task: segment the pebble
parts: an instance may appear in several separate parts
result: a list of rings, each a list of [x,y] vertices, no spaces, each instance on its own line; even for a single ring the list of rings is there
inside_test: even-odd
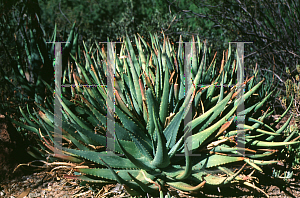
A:
[[[39,197],[42,195],[39,193],[35,192],[33,193],[29,193],[28,198],[34,198]]]

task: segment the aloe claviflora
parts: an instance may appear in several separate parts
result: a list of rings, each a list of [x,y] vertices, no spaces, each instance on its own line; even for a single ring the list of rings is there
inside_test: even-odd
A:
[[[106,151],[107,140],[114,142],[113,138],[106,137],[107,129],[107,99],[109,90],[104,86],[91,87],[83,86],[64,88],[62,96],[59,100],[62,107],[62,130],[64,145],[60,154],[54,153],[54,148],[57,144],[54,140],[54,97],[47,97],[45,106],[37,104],[33,109],[27,108],[26,112],[20,109],[28,125],[15,121],[18,125],[37,134],[40,149],[33,147],[30,152],[35,157],[43,159],[47,157],[48,161],[63,160],[78,163],[84,163],[86,167],[76,168],[77,175],[65,175],[66,178],[74,178],[90,182],[106,183],[117,182],[124,185],[128,192],[133,195],[144,195],[148,193],[154,196],[161,195],[168,185],[183,191],[199,191],[204,187],[240,184],[257,189],[264,193],[252,183],[252,173],[246,176],[242,172],[246,164],[251,165],[255,171],[263,172],[260,166],[277,163],[272,157],[277,152],[276,148],[299,143],[298,141],[278,139],[288,125],[288,121],[279,130],[264,123],[264,119],[272,114],[270,108],[262,110],[263,104],[269,100],[273,92],[259,98],[253,94],[260,90],[265,79],[257,82],[257,69],[251,78],[244,80],[245,94],[241,98],[236,81],[237,71],[241,68],[237,54],[231,53],[231,48],[224,52],[221,67],[217,67],[216,54],[211,56],[209,48],[197,38],[197,41],[192,43],[192,61],[187,63],[192,68],[191,81],[185,81],[184,70],[186,56],[182,42],[177,49],[165,37],[162,43],[157,37],[150,34],[151,44],[145,42],[139,34],[135,39],[138,56],[127,36],[118,55],[115,51],[115,131],[111,135],[115,136],[115,151]],[[64,72],[63,81],[75,85],[106,84],[107,54],[97,43],[88,49],[84,43],[84,55],[81,61],[72,54],[75,64],[69,64],[68,69]],[[240,114],[245,117],[245,124],[238,131],[235,124],[237,109],[243,102],[245,107]],[[244,147],[239,147],[235,139],[245,133]],[[224,173],[223,175],[209,174],[209,170],[217,168]],[[234,164],[241,165],[239,171],[233,172],[229,167]],[[185,82],[191,83],[186,94],[185,90]],[[50,91],[54,92],[53,88],[45,83]],[[192,114],[191,119],[187,119],[190,110]],[[281,116],[274,124],[278,123],[282,118]]]

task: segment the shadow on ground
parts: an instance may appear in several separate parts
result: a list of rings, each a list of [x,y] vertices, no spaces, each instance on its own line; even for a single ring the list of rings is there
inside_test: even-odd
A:
[[[28,143],[25,142],[20,134],[19,134],[11,123],[4,115],[0,115],[0,182],[17,178],[27,174],[32,173],[24,168],[19,168],[13,173],[14,169],[16,168],[18,164],[22,163],[26,163],[33,160],[33,159],[27,152]]]

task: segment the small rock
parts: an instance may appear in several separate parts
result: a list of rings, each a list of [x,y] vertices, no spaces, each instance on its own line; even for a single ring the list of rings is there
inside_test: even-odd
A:
[[[33,193],[29,193],[28,198],[33,198],[40,197],[40,193],[34,192]]]

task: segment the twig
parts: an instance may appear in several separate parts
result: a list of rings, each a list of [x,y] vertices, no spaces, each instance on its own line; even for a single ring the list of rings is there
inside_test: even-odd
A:
[[[288,50],[287,51],[295,56],[300,57],[299,55],[295,54],[295,53]]]
[[[270,71],[268,72],[273,72],[276,77],[283,83],[285,82],[274,72],[270,70],[266,69],[262,69],[260,70]]]
[[[61,0],[60,0],[59,5],[59,9],[61,13],[66,19],[70,24],[71,24],[67,17],[65,16],[61,9]]]

